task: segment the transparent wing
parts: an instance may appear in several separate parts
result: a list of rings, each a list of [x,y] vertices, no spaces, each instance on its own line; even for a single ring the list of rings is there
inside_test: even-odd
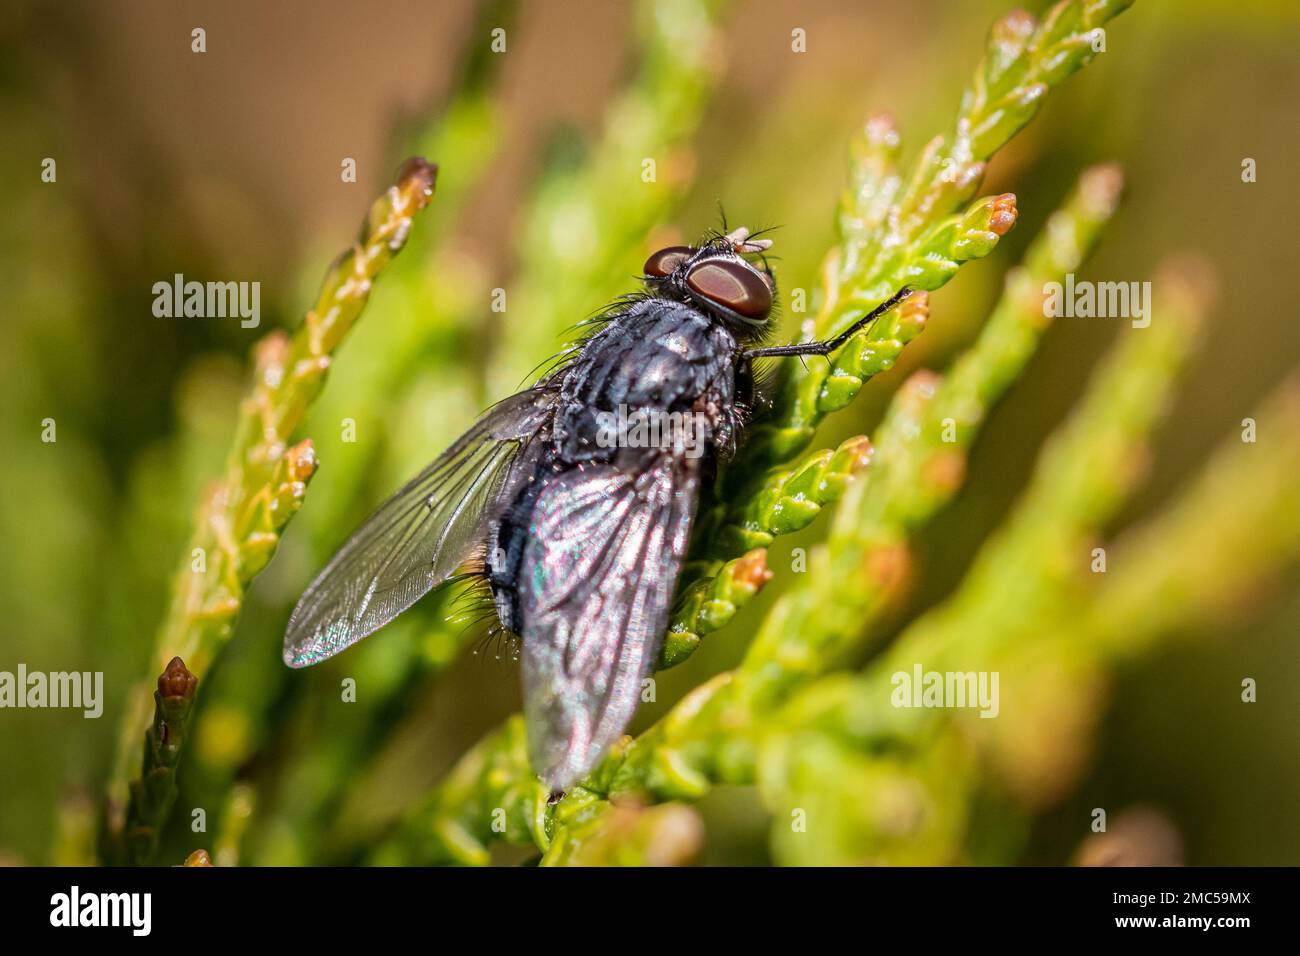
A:
[[[302,595],[289,620],[284,643],[284,661],[291,667],[305,667],[334,655],[383,626],[456,571],[485,539],[487,518],[494,504],[515,487],[523,469],[516,467],[520,452],[545,422],[555,394],[553,389],[539,388],[520,393],[498,403],[444,453],[381,506],[346,543]]]
[[[589,466],[554,477],[539,496],[519,576],[520,602],[523,618],[523,676],[529,752],[534,769],[555,792],[583,778],[625,729],[639,702],[641,682],[651,671],[661,646],[696,507],[699,484],[695,461],[655,454],[644,469],[629,473],[611,465]]]

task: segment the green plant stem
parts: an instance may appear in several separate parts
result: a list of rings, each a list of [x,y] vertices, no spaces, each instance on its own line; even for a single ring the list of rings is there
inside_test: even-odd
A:
[[[952,130],[928,143],[909,180],[898,173],[899,136],[888,117],[873,117],[855,144],[851,180],[839,213],[840,243],[828,256],[823,271],[822,300],[814,327],[818,337],[831,337],[905,285],[932,291],[948,281],[962,262],[988,254],[1015,219],[1014,196],[988,197],[958,212],[972,198],[983,177],[987,161],[1036,114],[1049,91],[1094,58],[1092,39],[1105,23],[1130,5],[1133,0],[1062,0],[1040,21],[1019,10],[996,22],[989,34],[986,53],[962,99]],[[783,460],[807,444],[821,414],[846,404],[862,383],[854,368],[811,363],[790,372],[781,404],[755,449]],[[891,361],[897,350],[890,325],[865,332],[846,345],[842,355],[860,355],[869,372],[873,361]]]
[[[882,115],[871,118],[853,142],[849,186],[841,200],[838,218],[839,242],[825,257],[821,278],[820,305],[811,331],[820,338],[831,337],[905,285],[921,290],[936,290],[952,277],[962,263],[987,255],[1016,220],[1015,196],[1007,194],[970,202],[983,178],[988,160],[1037,113],[1049,91],[1094,58],[1093,41],[1106,22],[1132,4],[1130,0],[1062,0],[1040,22],[1020,10],[1003,17],[990,30],[985,54],[964,94],[952,130],[928,143],[908,180],[898,170],[901,139],[891,118]],[[892,367],[901,351],[924,327],[925,311],[900,308],[851,340],[830,363],[787,364],[782,388],[769,419],[757,426],[731,471],[744,478],[786,461],[807,447],[824,416],[848,405],[869,378]],[[715,586],[711,578],[726,565],[696,563],[688,572],[680,588],[685,605],[676,616],[668,661],[679,662],[697,647],[702,631],[696,626],[701,596]],[[719,523],[708,511],[734,507],[737,490],[734,481],[724,482],[717,501],[703,509],[706,527]],[[725,560],[740,554],[706,534],[696,536],[696,546]],[[749,492],[757,498],[775,492],[770,487]]]
[[[172,604],[157,641],[154,656],[165,659],[182,656],[200,680],[232,632],[248,583],[270,560],[285,524],[300,506],[317,461],[310,441],[289,447],[288,442],[323,385],[334,351],[362,312],[375,277],[405,243],[415,215],[427,205],[433,193],[436,168],[421,160],[412,160],[403,166],[398,182],[372,206],[359,241],[330,267],[316,304],[292,339],[276,332],[258,344],[253,388],[242,404],[225,472],[200,506],[195,534],[175,582]],[[140,690],[130,697],[106,804],[106,849],[115,857],[127,852],[126,828],[135,814],[128,801],[138,808],[141,777],[132,782],[131,757],[145,720],[141,710],[147,697]],[[167,815],[161,796],[149,790],[149,825],[156,829]],[[165,778],[174,798],[174,771]]]
[[[1080,406],[1048,443],[1027,490],[1001,531],[988,540],[953,597],[915,622],[854,682],[831,680],[810,685],[767,721],[758,746],[761,789],[774,814],[773,843],[781,862],[958,862],[973,797],[980,787],[970,746],[1004,770],[1006,787],[1024,802],[1037,805],[1056,795],[1073,774],[1065,756],[1082,752],[1098,669],[1077,651],[1078,641],[1064,639],[1095,578],[1090,548],[1139,483],[1151,434],[1167,408],[1177,380],[1190,355],[1206,303],[1175,273],[1163,272],[1153,284],[1166,293],[1156,307],[1161,320],[1147,329],[1127,329],[1094,377]],[[1015,721],[969,721],[965,712],[941,708],[899,709],[894,696],[894,675],[912,675],[918,666],[923,672],[1000,674],[999,713],[1015,714]],[[840,785],[870,775],[877,790],[890,795],[891,815],[885,819],[874,809],[854,810],[854,796]],[[794,836],[782,823],[797,807],[823,821],[834,808],[835,822]],[[1023,722],[1035,727],[1052,724],[1049,751],[1033,745]],[[937,751],[953,758],[946,768],[932,760]]]
[[[702,636],[726,625],[736,613],[772,576],[766,565],[766,549],[775,537],[805,528],[827,506],[840,499],[854,475],[869,466],[873,448],[864,435],[844,441],[836,450],[825,449],[807,455],[791,469],[775,469],[759,479],[753,492],[741,497],[742,505],[731,510],[717,508],[709,516],[723,523],[721,529],[699,529],[703,539],[720,542],[721,554],[741,554],[730,560],[699,558],[687,574],[695,580],[682,588],[661,656],[660,667],[670,667],[692,654]]]
[[[365,515],[357,509],[398,487],[441,444],[449,444],[491,399],[484,391],[485,363],[465,361],[487,335],[489,265],[456,235],[479,212],[474,202],[507,141],[506,122],[495,88],[510,58],[492,52],[488,42],[468,44],[453,97],[437,117],[409,138],[408,151],[440,158],[438,202],[428,209],[400,259],[387,270],[375,307],[384,310],[384,327],[353,337],[334,384],[316,402],[307,426],[321,435],[321,449],[331,462],[328,485],[314,490],[311,514],[304,516],[314,557],[322,563],[340,542],[340,534]],[[426,600],[386,629],[382,643],[365,643],[344,660],[295,675],[291,706],[274,711],[275,732],[284,744],[280,759],[260,769],[257,819],[241,834],[243,858],[255,865],[305,863],[314,847],[327,846],[324,831],[339,814],[347,789],[422,688],[458,655],[465,641],[463,625],[446,622],[451,595]],[[273,693],[250,699],[238,681],[222,682],[221,706],[231,719],[249,726],[248,739],[271,734]],[[493,0],[477,7],[472,35],[486,37],[498,27],[512,34],[519,13],[517,0]],[[204,768],[226,790],[246,755],[239,747],[215,748]],[[343,667],[364,691],[343,711],[331,706]],[[347,418],[356,423],[355,442],[336,441],[330,434]],[[409,440],[412,417],[428,432],[428,442]],[[247,666],[277,667],[276,684],[288,675],[278,662],[258,659]],[[213,847],[219,864],[235,849],[228,844]]]
[[[154,714],[152,724],[146,733],[140,777],[132,781],[125,836],[128,857],[135,864],[146,862],[156,853],[160,830],[176,798],[175,776],[177,764],[185,742],[194,701],[197,680],[179,657],[174,657],[159,677],[154,695]]]
[[[797,697],[772,725],[805,729],[782,743],[786,760],[821,747],[816,768],[802,774],[772,750],[773,789],[787,805],[808,800],[808,791],[791,780],[821,781],[821,793],[839,792],[844,772],[873,773],[875,790],[854,790],[852,804],[831,798],[824,817],[846,825],[836,831],[839,850],[825,856],[826,844],[792,839],[774,827],[779,859],[835,862],[851,847],[856,862],[960,862],[964,831],[977,795],[999,790],[1033,810],[1070,787],[1084,769],[1085,742],[1104,703],[1104,672],[1180,634],[1229,625],[1261,596],[1261,585],[1300,556],[1300,507],[1295,502],[1293,477],[1300,465],[1300,380],[1292,376],[1254,416],[1268,428],[1269,440],[1249,444],[1233,433],[1223,440],[1200,475],[1165,510],[1114,540],[1105,574],[1089,572],[1090,553],[1078,543],[1090,535],[1068,531],[1061,541],[1074,540],[1074,566],[1068,575],[1044,572],[1051,599],[1039,601],[1025,621],[1013,594],[996,591],[994,578],[1026,570],[1019,554],[1040,521],[1059,529],[1096,527],[1119,508],[1142,453],[1124,439],[1093,446],[1115,381],[1099,380],[1090,411],[1047,455],[1012,529],[979,558],[988,570],[974,571],[954,600],[904,633],[892,654],[859,678],[827,678]],[[890,669],[922,658],[928,668],[994,667],[1002,673],[1002,708],[1014,707],[1015,722],[983,721],[932,709],[899,709],[890,705]],[[1159,407],[1141,384],[1127,379],[1113,426],[1121,432]],[[861,812],[892,797],[903,825],[890,832]],[[1087,479],[1072,475],[1065,490],[1050,487],[1070,458],[1086,466]],[[1164,352],[1143,373],[1147,386],[1163,374]],[[1153,349],[1157,343],[1134,331],[1127,345]],[[1014,844],[985,862],[1013,861]],[[1065,509],[1057,514],[1044,509],[1053,499]],[[920,861],[911,850],[926,847]]]

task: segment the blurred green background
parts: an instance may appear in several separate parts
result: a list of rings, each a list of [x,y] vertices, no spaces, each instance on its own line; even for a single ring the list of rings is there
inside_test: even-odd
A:
[[[240,859],[268,863],[344,860],[520,702],[515,665],[464,652],[434,680],[429,666],[457,654],[458,633],[435,600],[360,648],[309,673],[291,673],[278,662],[283,623],[302,586],[369,508],[444,447],[484,407],[553,350],[512,341],[489,306],[492,288],[507,288],[510,315],[525,316],[536,287],[512,283],[532,221],[546,222],[538,184],[591,149],[636,61],[636,37],[650,11],[619,3],[528,2],[512,17],[506,54],[485,57],[491,11],[469,2],[42,3],[5,0],[0,17],[0,428],[7,454],[0,472],[0,669],[104,671],[107,706],[99,721],[68,711],[0,711],[0,853],[7,862],[51,862],[61,823],[98,795],[111,762],[124,693],[163,662],[149,659],[201,486],[221,469],[254,340],[274,328],[296,326],[328,264],[409,151],[444,143],[439,191],[411,246],[383,277],[307,426],[324,463],[272,566],[256,581],[228,654],[203,691],[201,732],[184,765],[182,801],[160,858],[178,860],[196,846],[183,810],[206,806],[214,820],[255,796],[257,808]],[[1127,204],[1085,272],[1111,280],[1144,280],[1169,252],[1200,252],[1220,289],[1204,348],[1158,441],[1151,478],[1123,520],[1134,521],[1163,503],[1300,359],[1290,274],[1300,202],[1293,165],[1300,148],[1300,13],[1292,2],[1141,1],[1110,28],[1106,54],[1052,97],[1041,116],[994,161],[984,192],[1015,191],[1022,218],[990,261],[972,264],[932,298],[932,323],[899,364],[824,429],[827,442],[872,429],[888,396],[911,368],[945,365],[998,294],[1002,275],[1086,165],[1115,158],[1127,171]],[[714,227],[720,202],[733,225],[774,226],[782,289],[812,288],[844,179],[847,139],[869,112],[892,111],[912,153],[947,124],[1001,2],[756,2],[730,8],[709,57],[717,78],[691,146],[660,160],[660,177],[682,193],[641,251]],[[1293,571],[1262,585],[1235,625],[1206,628],[1122,673],[1081,786],[1035,820],[1022,859],[1066,863],[1082,840],[1089,807],[1151,806],[1174,828],[1190,864],[1297,863],[1300,832],[1293,810],[1300,787],[1300,592]],[[951,589],[1023,484],[1042,439],[1065,414],[1117,323],[1064,319],[976,445],[968,487],[924,536],[915,609],[932,605]],[[732,664],[781,585],[787,552],[825,533],[823,521],[773,547],[774,582],[686,665],[666,673],[639,729],[708,675]],[[261,281],[262,327],[244,330],[236,320],[154,318],[151,285],[178,273],[193,279]],[[707,862],[766,861],[766,821],[752,794],[720,790],[706,801]],[[342,674],[398,691],[363,719],[329,712]],[[583,298],[573,322],[631,285],[643,258],[632,254]],[[1259,704],[1239,704],[1242,677],[1259,680]],[[458,139],[436,138],[456,101]],[[807,30],[807,53],[790,52],[791,28]],[[1241,183],[1243,158],[1258,161],[1258,183]],[[207,53],[190,52],[193,27],[207,30]],[[357,183],[339,181],[344,157],[357,160]],[[57,183],[40,181],[43,158],[57,159]],[[40,441],[44,418],[57,420],[57,443]],[[341,440],[341,419],[356,420],[357,442]]]

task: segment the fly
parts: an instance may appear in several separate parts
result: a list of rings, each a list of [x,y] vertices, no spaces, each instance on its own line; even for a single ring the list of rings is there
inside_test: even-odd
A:
[[[488,586],[501,630],[522,637],[523,688],[529,755],[534,770],[555,794],[582,780],[627,726],[662,645],[701,490],[738,445],[754,395],[752,362],[762,357],[829,355],[910,293],[906,287],[831,340],[765,347],[777,287],[762,253],[772,244],[742,228],[692,246],[672,246],[652,254],[643,266],[645,292],[621,299],[597,318],[596,330],[537,384],[494,405],[462,437],[378,509],[345,544],[305,591],[288,621],[283,660],[291,667],[306,667],[338,653],[386,624],[466,565]]]

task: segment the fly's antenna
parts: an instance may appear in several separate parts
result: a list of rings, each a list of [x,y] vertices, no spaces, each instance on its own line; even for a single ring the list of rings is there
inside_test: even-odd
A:
[[[771,247],[773,241],[769,239],[755,239],[747,228],[739,227],[724,236],[724,242],[730,246],[736,253],[744,254],[749,253],[761,253]]]

